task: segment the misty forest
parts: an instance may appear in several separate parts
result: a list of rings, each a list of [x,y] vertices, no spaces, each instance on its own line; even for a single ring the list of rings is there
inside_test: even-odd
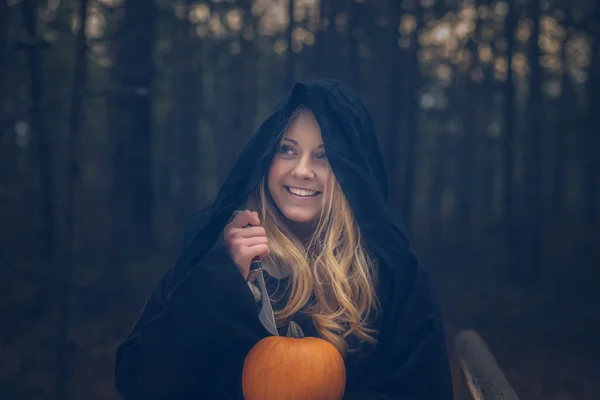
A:
[[[437,286],[444,312],[452,361],[456,334],[465,328],[478,331],[520,399],[592,400],[600,393],[600,263],[600,2],[589,0],[0,0],[0,396],[4,399],[117,399],[113,378],[116,347],[129,332],[157,279],[176,262],[186,220],[213,200],[246,142],[280,99],[299,80],[330,76],[347,81],[358,91],[372,114],[388,171],[391,205]]]

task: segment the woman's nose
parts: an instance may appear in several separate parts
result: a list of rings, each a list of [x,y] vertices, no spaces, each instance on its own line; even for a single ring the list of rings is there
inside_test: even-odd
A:
[[[294,168],[292,172],[293,176],[299,179],[312,179],[315,175],[310,162],[306,160],[300,160]]]

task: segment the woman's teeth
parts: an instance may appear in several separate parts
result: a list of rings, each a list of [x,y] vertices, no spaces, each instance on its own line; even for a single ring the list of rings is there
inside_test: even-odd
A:
[[[291,193],[298,196],[305,197],[311,197],[316,195],[320,193],[321,192],[316,191],[312,191],[295,188],[290,187],[286,187],[287,190]]]

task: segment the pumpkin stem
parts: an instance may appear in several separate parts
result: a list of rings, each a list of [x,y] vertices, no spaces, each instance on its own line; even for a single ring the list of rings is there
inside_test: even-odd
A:
[[[301,338],[305,337],[304,333],[301,327],[296,323],[294,321],[290,321],[287,332],[286,337]]]

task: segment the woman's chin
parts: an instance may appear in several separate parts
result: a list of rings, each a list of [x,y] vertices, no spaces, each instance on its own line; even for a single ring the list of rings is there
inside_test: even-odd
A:
[[[318,219],[319,215],[318,213],[310,212],[300,212],[293,210],[287,211],[283,213],[290,224],[310,224],[314,222]]]

